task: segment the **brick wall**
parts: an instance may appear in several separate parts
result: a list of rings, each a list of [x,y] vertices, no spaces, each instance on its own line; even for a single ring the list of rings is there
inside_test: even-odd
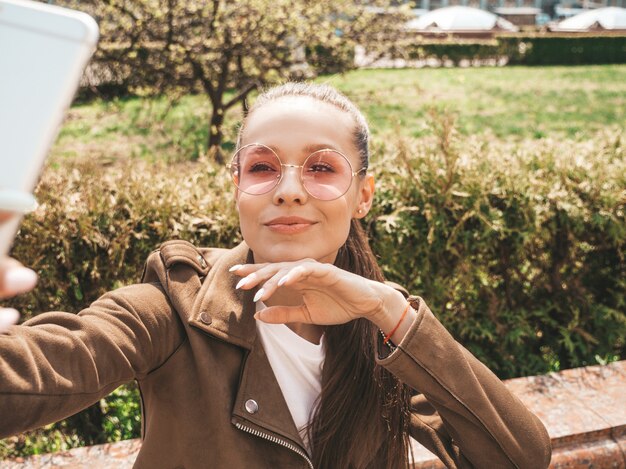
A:
[[[504,383],[515,394],[543,421],[552,439],[553,453],[551,468],[558,469],[626,469],[626,360],[603,366],[596,366],[567,370],[552,374],[508,380]],[[4,469],[58,468],[121,469],[130,468],[141,445],[140,440],[129,440],[123,442],[77,449],[65,452],[37,456],[16,461],[1,461],[0,466]],[[414,469],[440,469],[444,467],[436,458],[416,442],[414,446]]]

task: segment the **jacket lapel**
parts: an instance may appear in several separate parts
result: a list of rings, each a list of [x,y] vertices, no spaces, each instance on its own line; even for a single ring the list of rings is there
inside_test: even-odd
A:
[[[253,262],[252,252],[244,242],[233,249],[224,251],[214,261],[202,285],[192,310],[189,324],[219,339],[244,348],[248,351],[243,367],[233,411],[233,421],[244,420],[289,440],[304,449],[304,446],[270,364],[257,334],[254,316],[255,306],[252,300],[255,290],[243,291],[234,289],[239,277],[228,271],[234,265]],[[250,403],[246,406],[249,401],[254,401],[255,405]]]
[[[230,250],[219,251],[215,259],[209,258],[209,262],[213,261],[210,269],[203,282],[192,309],[189,323],[220,339],[251,350],[256,336],[256,328],[254,317],[253,291],[234,290],[239,277],[227,271],[234,265],[252,262],[252,253],[244,242]]]
[[[258,341],[249,353],[245,362],[232,415],[249,422],[281,436],[304,448],[304,445],[300,437],[279,385],[260,341]]]

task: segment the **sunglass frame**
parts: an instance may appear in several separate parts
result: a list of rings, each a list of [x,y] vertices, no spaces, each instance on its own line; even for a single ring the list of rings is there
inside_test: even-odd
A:
[[[283,167],[292,168],[301,168],[299,173],[300,177],[300,182],[302,186],[310,196],[318,200],[326,201],[330,201],[338,199],[348,192],[352,184],[353,178],[362,172],[367,171],[367,167],[363,167],[355,172],[347,156],[335,149],[331,148],[323,148],[315,151],[307,156],[302,165],[298,165],[283,163],[277,153],[270,147],[261,143],[249,143],[239,148],[233,155],[230,162],[227,166],[231,174],[231,179],[237,188],[243,192],[250,195],[263,195],[268,193],[275,189],[280,183],[284,175]],[[336,153],[345,159],[350,169],[350,182],[345,191],[336,197],[329,199],[320,198],[311,193],[307,187],[304,180],[303,169],[309,159],[316,154],[322,152],[328,152],[328,151]],[[235,179],[235,175],[232,169],[234,167],[238,167],[239,163],[233,163],[238,154],[243,150],[253,146],[260,146],[270,151],[277,159],[281,168],[280,174],[275,183],[266,191],[259,193],[255,193],[247,192],[238,185]]]

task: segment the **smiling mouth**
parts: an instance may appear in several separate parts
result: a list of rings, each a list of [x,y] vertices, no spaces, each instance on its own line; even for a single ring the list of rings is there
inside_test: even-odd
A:
[[[306,231],[316,224],[316,222],[305,220],[275,220],[265,225],[268,229],[274,232],[285,234],[295,234],[300,233]]]

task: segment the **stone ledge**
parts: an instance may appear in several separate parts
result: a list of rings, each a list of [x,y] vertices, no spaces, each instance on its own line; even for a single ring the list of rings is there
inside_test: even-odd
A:
[[[505,381],[506,386],[532,411],[540,418],[546,427],[552,440],[553,454],[550,468],[559,469],[605,468],[618,469],[626,469],[626,360],[603,366],[596,366],[572,369],[546,375],[512,379]],[[416,445],[415,469],[438,469],[445,467],[426,450]]]
[[[0,461],[0,468],[5,469],[55,469],[59,468],[86,469],[131,469],[137,454],[141,446],[141,441],[136,439],[114,443],[78,448],[72,450],[34,456],[7,461]]]
[[[603,366],[596,366],[573,369],[547,375],[513,379],[504,382],[508,388],[522,400],[542,421],[548,430],[554,449],[550,468],[557,469],[626,469],[626,360]],[[100,469],[130,469],[142,442],[138,440],[129,440],[122,442],[76,449],[64,452],[43,455],[12,461],[2,461],[2,469],[79,468]],[[444,465],[420,444],[414,443],[414,469],[445,469]]]

